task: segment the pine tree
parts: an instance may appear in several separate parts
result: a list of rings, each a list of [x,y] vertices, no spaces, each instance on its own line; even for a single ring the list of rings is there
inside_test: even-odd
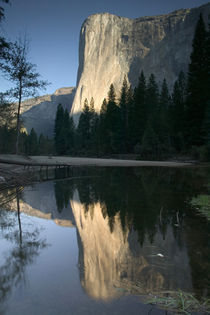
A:
[[[132,120],[133,116],[132,116],[134,97],[134,92],[132,88],[132,86],[130,86],[128,90],[127,99],[127,111],[128,123],[126,131],[127,137],[127,152],[133,152],[132,132],[133,118]]]
[[[120,131],[121,121],[120,110],[116,102],[116,97],[115,90],[113,84],[111,84],[110,87],[108,94],[108,99],[106,117],[106,124],[108,129],[109,145],[109,152],[112,153],[118,153],[120,149],[121,139],[121,135]]]
[[[107,101],[108,100],[104,99],[101,107],[99,119],[99,150],[100,154],[104,154],[107,153],[108,149],[109,138],[108,135],[108,129],[106,117],[107,111]]]
[[[175,81],[172,94],[172,105],[170,109],[169,114],[170,131],[173,141],[173,145],[177,151],[180,151],[184,149],[184,122],[185,112],[186,90],[186,80],[185,75],[182,70],[179,74],[178,79]]]
[[[142,138],[145,128],[147,120],[146,101],[146,80],[143,71],[142,71],[139,78],[138,86],[135,88],[134,93],[133,103],[131,109],[129,122],[130,128],[130,133],[129,131],[130,136],[133,146],[137,146],[136,145],[141,143]]]
[[[41,133],[39,137],[38,144],[39,149],[38,152],[40,155],[44,155],[48,153],[47,152],[46,139],[42,133]]]
[[[124,77],[123,85],[122,85],[120,97],[119,102],[120,113],[121,117],[120,128],[119,132],[121,135],[120,134],[121,141],[120,146],[122,151],[120,152],[126,152],[128,145],[128,123],[129,103],[129,86],[126,77]]]
[[[98,153],[99,137],[99,119],[97,114],[95,111],[95,106],[93,97],[92,96],[90,103],[90,149],[92,154],[97,153]]]
[[[80,152],[87,153],[89,149],[90,141],[90,110],[89,106],[88,101],[89,100],[85,99],[84,104],[81,115],[80,114],[79,122],[77,130],[77,137],[78,145]]]
[[[28,154],[31,155],[37,155],[38,153],[38,140],[37,135],[34,129],[32,128],[29,136],[28,137]]]
[[[145,99],[146,105],[147,115],[149,119],[157,113],[157,110],[159,102],[159,91],[154,74],[151,74],[149,78],[146,90],[146,101]]]
[[[168,88],[167,84],[166,79],[164,79],[162,85],[161,91],[159,99],[159,107],[157,113],[157,123],[156,121],[157,129],[157,133],[159,140],[159,150],[162,155],[168,154],[171,148],[171,141],[169,125],[169,112],[171,105],[171,99]]]
[[[149,121],[145,129],[142,139],[141,151],[141,155],[143,158],[152,159],[157,158],[159,155],[158,149],[159,145],[159,141],[157,136],[153,128],[150,123]]]
[[[204,142],[204,137],[203,130],[202,126],[204,121],[207,103],[209,90],[208,81],[208,76],[206,54],[206,46],[207,34],[204,23],[203,18],[201,13],[196,26],[193,42],[193,49],[190,57],[190,61],[188,75],[187,91],[186,110],[186,128],[185,135],[186,141],[189,146],[194,145],[202,145]]]
[[[64,112],[63,106],[60,103],[57,108],[56,116],[55,120],[54,135],[54,140],[55,150],[56,154],[61,155],[64,153],[65,141],[63,137],[63,130]]]
[[[70,125],[70,119],[69,114],[67,109],[65,109],[63,119],[63,121],[61,135],[63,139],[64,145],[63,150],[63,154],[68,154],[70,151],[70,143],[69,139]]]
[[[68,139],[68,149],[67,153],[70,154],[76,153],[75,152],[75,127],[73,119],[73,117],[69,117],[69,122]]]

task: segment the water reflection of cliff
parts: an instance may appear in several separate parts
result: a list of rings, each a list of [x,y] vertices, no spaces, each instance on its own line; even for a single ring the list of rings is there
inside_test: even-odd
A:
[[[137,231],[131,230],[126,226],[123,230],[119,213],[114,216],[113,232],[110,231],[109,217],[104,213],[103,205],[99,203],[89,205],[87,211],[79,201],[77,193],[75,193],[72,205],[74,216],[81,241],[80,246],[80,257],[79,261],[82,285],[91,297],[105,299],[116,297],[124,290],[130,292],[144,294],[150,292],[156,292],[162,290],[174,290],[180,288],[184,290],[191,290],[192,288],[189,264],[187,252],[184,245],[181,250],[175,239],[171,227],[167,230],[164,242],[160,230],[155,233],[152,245],[146,235],[143,247],[139,244]]]
[[[133,293],[144,294],[150,292],[179,289],[189,291],[193,291],[196,281],[192,277],[195,263],[192,259],[192,253],[189,247],[189,240],[191,227],[185,228],[185,223],[189,221],[191,215],[189,211],[187,200],[199,191],[203,185],[202,177],[179,171],[143,170],[135,174],[129,170],[114,171],[110,170],[100,174],[104,175],[93,180],[89,179],[77,182],[77,188],[71,201],[72,208],[78,232],[79,253],[79,264],[81,283],[88,294],[97,299],[109,299],[125,293]],[[208,261],[202,273],[210,268]],[[200,245],[200,252],[205,260],[202,248]]]
[[[24,191],[21,193],[20,200],[20,206],[21,212],[28,214],[28,215],[50,220],[54,220],[55,223],[62,226],[66,226],[70,227],[74,226],[74,217],[69,203],[69,199],[71,196],[72,186],[64,184],[63,181],[57,181],[53,182],[46,182],[35,184],[29,187],[25,187]],[[15,201],[8,203],[7,208],[8,206],[12,209],[16,209],[16,202]]]

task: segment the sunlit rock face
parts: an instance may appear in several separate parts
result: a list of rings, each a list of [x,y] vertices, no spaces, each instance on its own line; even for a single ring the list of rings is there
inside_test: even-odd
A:
[[[135,87],[142,69],[147,76],[154,72],[159,84],[165,77],[171,87],[177,77],[180,70],[186,71],[192,46],[192,40],[196,23],[201,12],[202,12],[206,22],[209,11],[210,3],[200,7],[200,8],[180,10],[164,15],[132,19],[116,16],[108,13],[96,14],[87,18],[81,28],[79,48],[79,63],[76,93],[71,112],[77,124],[78,119],[86,98],[90,101],[92,96],[95,101],[95,107],[98,112],[101,107],[103,99],[106,98],[111,83],[113,83],[117,92],[120,91],[125,74],[130,82]]]
[[[142,294],[159,292],[165,290],[175,290],[179,289],[191,291],[192,287],[191,278],[187,251],[184,245],[180,247],[174,237],[173,230],[169,227],[164,240],[159,230],[155,234],[152,245],[147,236],[142,247],[139,242],[137,232],[127,226],[123,229],[121,223],[119,213],[114,217],[113,224],[113,229],[111,233],[109,219],[104,204],[96,203],[86,207],[80,203],[79,197],[76,190],[71,204],[78,232],[79,256],[79,264],[81,283],[87,294],[96,299],[108,300],[127,293]]]
[[[42,132],[45,136],[52,137],[53,135],[54,127],[56,112],[58,104],[60,104],[70,112],[75,93],[75,87],[68,87],[64,88],[61,88],[55,91],[55,93],[51,95],[46,95],[24,101],[22,105],[22,110],[21,117],[23,120],[23,124],[29,134],[33,127],[39,136]]]

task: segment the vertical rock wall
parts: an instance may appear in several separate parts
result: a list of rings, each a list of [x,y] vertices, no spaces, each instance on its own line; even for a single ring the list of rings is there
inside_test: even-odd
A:
[[[132,19],[125,18],[106,13],[91,15],[84,23],[81,28],[79,50],[79,65],[77,81],[77,88],[71,112],[77,124],[84,103],[85,97],[89,100],[94,97],[96,110],[99,111],[103,100],[106,96],[112,82],[118,92],[121,88],[125,74],[132,86],[136,86],[141,69],[148,75],[154,73],[159,83],[166,78],[170,86],[172,86],[180,70],[186,71],[189,62],[189,58],[192,47],[192,40],[196,23],[201,11],[206,21],[210,11],[210,3],[198,8],[192,9],[179,10],[165,15]]]

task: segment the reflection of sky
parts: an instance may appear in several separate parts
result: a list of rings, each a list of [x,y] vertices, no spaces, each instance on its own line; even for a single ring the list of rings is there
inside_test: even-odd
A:
[[[26,231],[26,223],[32,223],[40,229],[40,239],[46,238],[48,246],[39,252],[41,253],[27,266],[23,279],[14,286],[11,294],[6,301],[5,312],[0,314],[11,315],[23,315],[28,314],[32,315],[39,314],[78,314],[82,315],[91,314],[121,314],[119,315],[128,314],[132,315],[140,313],[147,314],[151,306],[141,304],[139,297],[131,296],[126,296],[109,303],[100,302],[90,299],[82,287],[79,276],[79,265],[78,258],[79,252],[78,248],[76,228],[65,228],[55,225],[54,222],[26,216],[25,214],[21,214],[21,218],[23,230],[23,238]],[[162,311],[158,311],[154,314],[166,314]],[[1,239],[0,241],[0,250],[1,248]],[[3,305],[0,304],[0,310]]]
[[[21,0],[16,1],[11,0],[11,6],[5,6],[6,19],[3,25],[3,31],[6,37],[13,40],[19,36],[26,33],[31,40],[31,61],[37,65],[39,73],[47,80],[53,83],[47,88],[46,93],[52,93],[58,88],[65,86],[75,86],[78,64],[78,48],[80,27],[83,22],[89,15],[100,12],[107,12],[126,17],[133,18],[148,15],[165,14],[180,8],[186,8],[198,6],[208,2],[204,0],[179,0],[175,1],[155,0],[140,0],[122,1],[118,0],[114,1],[110,0],[96,1],[97,0],[84,1],[77,1],[63,0],[59,2],[56,0],[35,0],[37,1]],[[1,82],[1,86],[4,90],[9,87],[7,82]]]

